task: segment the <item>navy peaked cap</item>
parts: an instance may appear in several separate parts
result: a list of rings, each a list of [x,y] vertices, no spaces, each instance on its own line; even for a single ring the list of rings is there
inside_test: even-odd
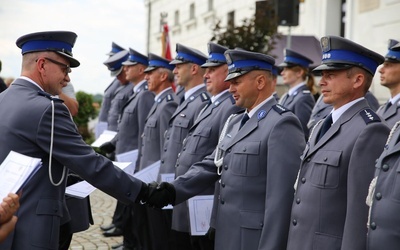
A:
[[[275,63],[275,59],[271,56],[255,52],[252,52],[243,50],[239,50],[235,49],[236,50],[227,50],[224,54],[227,61],[228,67],[228,74],[225,81],[228,81],[235,78],[243,75],[253,70],[263,70],[272,72],[273,67]]]
[[[205,54],[200,51],[196,49],[187,47],[181,44],[177,43],[176,46],[176,50],[177,54],[175,58],[175,59],[170,62],[172,64],[193,63],[195,64],[202,65],[206,62],[207,58]]]
[[[73,59],[72,50],[78,36],[74,32],[66,31],[45,31],[43,32],[39,32],[27,34],[17,39],[16,44],[22,51],[23,55],[27,53],[45,51],[51,51],[56,53],[64,57],[69,61],[70,67],[77,67],[80,65],[79,61],[74,58]]]
[[[388,61],[398,63],[400,62],[400,46],[398,41],[393,39],[389,39],[388,46],[388,51],[385,57],[385,61]]]
[[[314,71],[333,70],[337,70],[350,68],[356,66],[364,69],[371,74],[374,75],[377,67],[384,62],[384,57],[379,54],[364,47],[356,43],[344,38],[335,36],[328,36],[326,37],[322,37],[320,41],[323,54],[322,59],[321,65],[315,68]]]
[[[124,50],[119,52],[118,52],[108,58],[104,63],[111,72],[111,76],[118,76],[121,72],[123,68],[123,67],[122,63],[126,61],[129,55],[128,51]]]
[[[224,52],[229,49],[228,48],[212,42],[209,42],[208,45],[208,51],[209,55],[207,60],[205,64],[201,65],[201,67],[213,67],[228,63],[227,62],[225,57],[224,54]]]
[[[278,65],[280,67],[285,67],[300,66],[305,68],[309,68],[310,64],[314,63],[313,62],[312,60],[301,54],[290,49],[286,48],[284,50],[284,62]]]
[[[146,66],[148,65],[148,57],[138,52],[137,51],[130,48],[129,49],[129,55],[128,59],[124,62],[121,64],[129,66],[131,65],[135,65],[139,63]]]
[[[170,60],[168,60],[162,57],[152,53],[149,53],[148,56],[149,62],[148,67],[143,71],[145,72],[149,72],[153,70],[162,67],[160,68],[165,68],[172,71],[173,70],[175,66],[171,64],[170,65]]]
[[[107,55],[111,56],[118,52],[125,50],[124,48],[114,42],[112,42],[112,46],[111,51],[106,54]]]

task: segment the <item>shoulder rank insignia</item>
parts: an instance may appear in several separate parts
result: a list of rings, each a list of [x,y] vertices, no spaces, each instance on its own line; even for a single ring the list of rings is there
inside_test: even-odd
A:
[[[305,94],[310,94],[312,92],[309,90],[303,90],[302,93]]]
[[[41,90],[40,91],[39,89],[38,94],[47,98],[50,100],[61,102],[65,102],[64,101],[58,98],[53,96],[48,93]]]
[[[204,92],[202,92],[201,95],[200,95],[203,102],[209,100],[209,96]]]
[[[281,105],[279,104],[277,104],[272,107],[277,113],[281,114],[285,112],[289,112],[291,110],[287,109]]]
[[[373,111],[370,109],[365,109],[361,111],[360,114],[366,124],[368,124],[372,122],[380,122],[381,120],[379,116]]]
[[[167,102],[174,100],[173,99],[172,95],[170,94],[169,93],[166,97]]]

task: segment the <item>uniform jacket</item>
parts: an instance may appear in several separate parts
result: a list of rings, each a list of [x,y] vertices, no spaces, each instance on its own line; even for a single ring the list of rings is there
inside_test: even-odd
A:
[[[400,235],[399,230],[400,218],[399,219],[400,204],[400,144],[398,143],[400,135],[400,129],[396,126],[393,134],[378,160],[376,166],[376,172],[377,180],[372,204],[367,242],[367,250],[374,250],[381,249],[390,250],[397,250],[400,246]]]
[[[139,152],[141,156],[139,171],[143,169],[160,159],[164,143],[164,133],[168,128],[169,120],[172,115],[176,109],[178,105],[178,100],[172,89],[170,89],[163,93],[162,93],[158,100],[155,102],[150,110],[146,119],[144,130],[142,138],[142,144]]]
[[[316,125],[303,153],[300,171],[298,176],[297,189],[293,202],[287,250],[308,250],[312,249],[327,250],[364,250],[366,246],[366,236],[367,230],[366,226],[368,209],[365,202],[369,184],[373,177],[375,161],[380,155],[389,132],[389,129],[369,107],[366,100],[361,100],[347,109],[317,143],[316,139],[320,130],[322,122]]]
[[[116,147],[115,153],[119,154],[138,149],[139,145],[141,145],[141,136],[144,130],[145,121],[148,114],[154,102],[154,93],[148,90],[147,83],[145,83],[131,95],[127,102],[123,107],[121,114],[117,135],[111,141]],[[140,161],[140,157],[138,157],[138,162]],[[138,164],[135,169],[138,170]]]
[[[106,89],[105,89],[101,107],[99,115],[99,121],[103,122],[107,122],[108,118],[107,120],[109,109],[110,111],[111,102],[114,97],[115,90],[120,86],[120,83],[118,79],[116,77]]]
[[[115,90],[114,95],[114,97],[111,101],[110,108],[108,114],[107,120],[108,124],[108,128],[106,129],[113,131],[117,131],[118,125],[118,120],[121,114],[122,108],[126,103],[132,93],[133,89],[133,84],[129,83],[125,85],[121,85]]]
[[[160,169],[158,179],[160,182],[161,178],[160,174],[171,173],[175,173],[175,166],[178,154],[181,150],[183,141],[186,137],[189,130],[202,109],[208,102],[210,98],[206,90],[206,86],[200,88],[196,91],[188,98],[184,102],[178,106],[174,113],[171,117],[169,121],[169,127],[165,134],[163,150],[161,156]]]
[[[217,147],[223,152],[222,173],[218,175],[214,159],[215,152],[200,162],[193,165],[186,174],[176,179],[173,183],[176,189],[176,205],[195,195],[207,188],[220,178],[220,189],[215,227],[216,228],[215,249],[244,250],[262,250],[282,249],[286,247],[290,209],[293,198],[293,186],[299,166],[300,161],[299,157],[305,145],[304,135],[298,118],[289,111],[276,103],[275,99],[270,99],[252,116],[242,128],[238,130],[243,115],[237,115],[228,123],[227,132]]]
[[[202,160],[206,156],[211,154],[214,150],[218,143],[218,139],[225,122],[229,116],[242,110],[243,109],[235,105],[235,102],[232,96],[229,92],[226,92],[212,103],[209,104],[199,116],[198,116],[184,141],[182,149],[178,155],[175,168],[175,176],[178,177],[186,173],[192,164]],[[187,203],[181,203],[173,208],[172,229],[183,232],[190,232],[189,217],[189,213]],[[207,195],[214,194],[214,185],[212,185],[207,189],[199,195]]]
[[[395,124],[396,122],[400,120],[400,113],[399,109],[400,103],[398,102],[394,103],[396,104],[392,104],[385,112],[385,108],[387,104],[383,105],[377,110],[377,114],[381,116],[387,123],[390,128],[392,128]]]
[[[63,217],[67,217],[64,198],[66,178],[59,186],[53,186],[49,179],[49,156],[52,109],[50,98],[38,93],[39,88],[26,80],[18,78],[9,89],[0,94],[0,114],[2,118],[0,122],[0,161],[2,162],[11,150],[33,157],[42,158],[42,166],[24,187],[20,201],[21,206],[17,212],[18,220],[14,234],[10,235],[4,243],[0,244],[0,249],[26,250],[45,249],[58,249],[60,223]],[[55,100],[54,105],[54,140],[51,173],[55,183],[60,181],[64,165],[96,187],[110,195],[126,203],[134,202],[143,183],[126,174],[114,166],[110,160],[94,152],[94,150],[84,142],[71,118],[67,108],[61,101]]]
[[[298,117],[300,121],[306,138],[308,138],[309,132],[307,125],[308,121],[309,121],[312,110],[315,103],[315,100],[313,96],[306,85],[303,85],[295,92],[291,95],[286,94],[281,98],[279,103],[286,108],[290,110]]]

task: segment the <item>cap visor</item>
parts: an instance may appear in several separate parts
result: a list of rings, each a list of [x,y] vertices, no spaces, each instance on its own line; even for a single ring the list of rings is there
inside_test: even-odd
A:
[[[224,81],[226,82],[243,75],[249,72],[250,71],[240,71],[242,72],[238,72],[230,73],[228,74]]]
[[[123,68],[121,67],[119,70],[111,71],[111,76],[115,77],[116,76],[117,76],[121,73]]]
[[[338,70],[347,69],[352,67],[355,65],[343,64],[322,64],[311,70],[314,72],[318,72],[328,70]]]
[[[225,63],[208,62],[205,63],[201,65],[202,68],[213,67],[219,66]]]
[[[146,73],[154,70],[158,67],[148,66],[150,67],[148,67],[143,71]]]
[[[168,64],[181,64],[186,62],[179,60],[175,59],[173,60]]]
[[[80,64],[80,62],[71,56],[65,53],[58,51],[53,51],[56,53],[66,58],[69,62],[71,68],[74,68],[79,66]]]
[[[122,63],[122,65],[129,66],[135,65],[139,63],[138,62],[130,61],[126,61]]]

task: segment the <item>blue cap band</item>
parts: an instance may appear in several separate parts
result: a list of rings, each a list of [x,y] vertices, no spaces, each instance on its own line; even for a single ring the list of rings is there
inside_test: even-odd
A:
[[[178,52],[176,58],[177,60],[188,61],[195,63],[199,65],[201,65],[205,63],[205,60],[203,59],[198,58],[189,54],[184,53],[180,52]]]
[[[295,57],[289,56],[285,56],[284,58],[284,62],[296,64],[303,66],[303,67],[308,68],[310,64],[309,61],[305,60]]]
[[[130,54],[128,60],[133,62],[137,62],[147,66],[148,64],[148,60],[144,59],[145,58],[138,57],[133,54]]]
[[[375,72],[378,66],[377,62],[369,58],[353,52],[352,51],[344,50],[330,50],[330,51],[323,53],[322,60],[322,62],[327,64],[332,60],[344,61],[343,64],[347,61],[354,64],[361,64],[372,72]]]
[[[399,60],[400,62],[400,51],[397,51],[389,50],[386,56],[384,57],[391,59]]]
[[[29,41],[22,45],[21,49],[23,54],[27,52],[37,51],[48,50],[52,50],[61,51],[71,55],[72,47],[73,46],[68,43],[66,43],[61,41],[57,41],[51,40],[53,41],[41,40],[32,40],[34,41]]]
[[[225,62],[226,64],[226,59],[224,55],[225,54],[217,53],[210,53],[208,59],[211,61]]]
[[[172,71],[173,70],[175,66],[170,64],[169,63],[169,62],[162,61],[158,60],[150,60],[149,63],[149,67],[162,67],[168,69]]]
[[[236,61],[232,63],[232,64],[228,66],[229,71],[235,71],[235,69],[242,70],[256,70],[256,69],[272,71],[273,66],[270,64],[262,61],[256,60],[243,60],[239,61]]]

